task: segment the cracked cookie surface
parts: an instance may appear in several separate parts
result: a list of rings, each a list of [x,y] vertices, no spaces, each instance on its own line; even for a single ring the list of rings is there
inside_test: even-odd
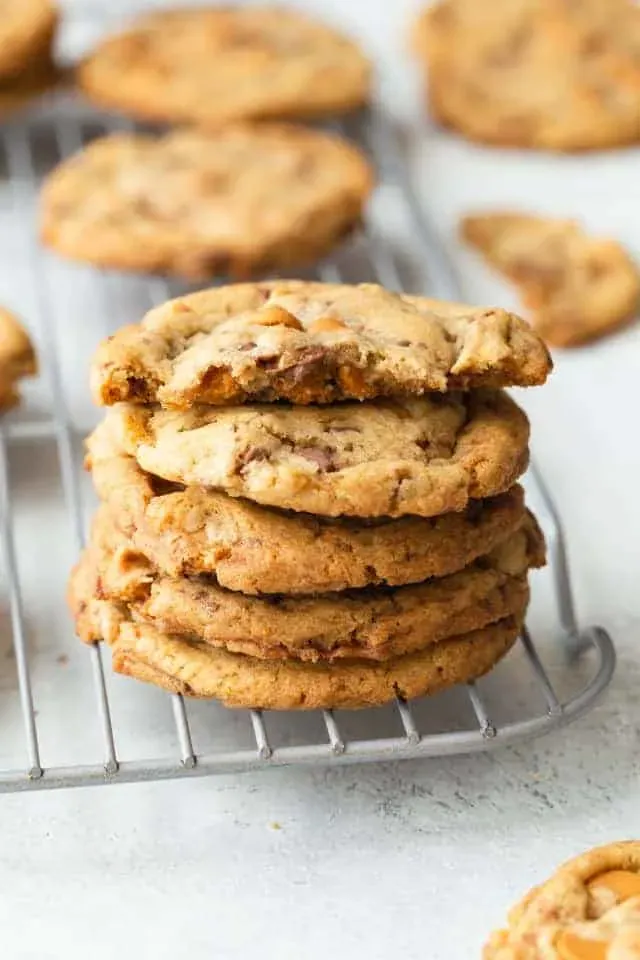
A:
[[[640,841],[623,841],[590,850],[564,863],[550,879],[531,890],[510,913],[508,928],[494,933],[483,953],[484,960],[638,960],[640,956]]]
[[[124,327],[100,345],[92,363],[91,382],[95,402],[108,405],[118,401],[153,402],[184,409],[196,403],[219,404],[284,399],[299,404],[371,398],[383,395],[410,395],[483,386],[526,386],[544,383],[552,364],[542,341],[522,319],[503,310],[473,307],[391,293],[373,283],[351,286],[298,281],[275,281],[215,288],[173,300],[149,312],[140,324]]]
[[[525,516],[522,488],[517,486],[496,497],[471,503],[465,511],[431,518],[411,517],[370,521],[326,518],[271,509],[200,486],[176,489],[140,469],[134,458],[123,453],[103,421],[89,438],[87,461],[98,496],[107,504],[119,527],[130,537],[132,546],[142,552],[160,572],[175,577],[198,574],[212,574],[221,586],[248,594],[273,593],[321,593],[381,584],[400,585],[452,574],[499,545],[519,528]]]
[[[269,404],[228,407],[198,406],[184,412],[134,404],[118,404],[110,408],[105,419],[121,447],[146,471],[174,483],[207,486],[266,505],[327,516],[396,517],[411,514],[427,517],[465,509],[470,501],[502,493],[511,487],[527,466],[529,429],[526,415],[504,392],[479,390],[469,393],[433,394],[419,399],[302,407]]]
[[[552,346],[571,346],[587,342],[603,336],[633,319],[640,306],[640,272],[622,246],[614,240],[591,238],[575,222],[513,213],[495,213],[464,217],[460,230],[464,239],[479,250],[490,264],[516,284],[526,305],[532,312],[532,321],[539,334]]]
[[[297,659],[314,662],[359,658],[381,661],[418,650],[445,639],[483,627],[509,616],[523,617],[528,599],[527,570],[544,562],[543,537],[531,515],[526,516],[521,528],[492,552],[481,557],[458,573],[409,586],[351,591],[310,596],[253,597],[225,590],[206,577],[174,578],[161,575],[116,527],[116,519],[104,505],[93,523],[90,546],[82,562],[97,565],[101,597],[118,602],[125,602],[134,619],[176,636],[264,659]]]
[[[79,636],[86,642],[106,641],[111,649],[113,667],[115,671],[190,697],[221,699],[227,706],[270,709],[360,708],[386,703],[400,696],[408,699],[437,692],[448,687],[475,679],[490,670],[512,647],[521,629],[522,621],[515,617],[509,617],[481,629],[435,644],[424,650],[382,662],[347,660],[336,663],[313,663],[286,660],[270,661],[234,653],[202,643],[189,642],[133,620],[125,604],[119,604],[99,598],[95,567],[80,564],[73,572],[69,587],[68,598]]]
[[[415,49],[428,74],[427,95],[431,111],[436,120],[472,139],[498,145],[572,151],[604,148],[637,142],[640,138],[640,11],[631,0],[582,0],[576,4],[565,0],[492,0],[490,6],[471,0],[443,0],[427,9],[417,21],[413,37]]]
[[[336,31],[293,10],[276,6],[240,7],[236,8],[167,10],[144,15],[126,31],[106,39],[78,68],[78,83],[86,95],[98,103],[147,120],[213,126],[239,119],[297,118],[342,113],[360,107],[368,100],[371,70],[368,60],[354,43]]]
[[[41,234],[44,241],[61,254],[102,266],[151,272],[168,272],[192,279],[205,279],[221,274],[241,278],[265,271],[315,263],[358,225],[374,180],[368,161],[356,148],[334,135],[286,124],[236,124],[215,132],[181,130],[158,137],[120,132],[97,140],[63,163],[46,179],[41,198]]]

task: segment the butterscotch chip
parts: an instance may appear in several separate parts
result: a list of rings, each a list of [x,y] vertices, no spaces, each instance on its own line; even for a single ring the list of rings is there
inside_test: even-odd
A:
[[[626,841],[593,849],[565,863],[549,880],[532,890],[510,913],[508,928],[493,934],[484,951],[484,960],[637,960],[640,956],[640,841]]]
[[[282,308],[277,306],[262,310],[259,323],[264,326],[283,326],[297,330],[303,330],[302,326],[295,316]]]
[[[34,351],[30,338],[16,317],[6,309],[0,308],[0,410],[6,409],[16,404],[19,400],[19,394],[17,388],[18,383],[22,378],[30,376],[36,373],[37,365]]]
[[[103,266],[152,272],[169,272],[197,280],[223,274],[242,278],[274,268],[288,268],[316,262],[358,225],[374,178],[369,163],[354,146],[323,132],[282,124],[229,125],[217,132],[183,130],[156,137],[121,133],[99,139],[59,166],[47,179],[41,197],[41,232],[43,240],[61,254]],[[196,329],[187,301],[175,310],[185,328]],[[274,309],[261,315],[263,325],[276,324]],[[293,314],[286,325],[297,328]],[[181,325],[176,316],[176,334]]]
[[[136,404],[116,404],[105,417],[119,444],[146,471],[171,482],[206,486],[265,505],[329,516],[396,517],[411,514],[427,517],[465,509],[471,499],[493,496],[509,489],[528,465],[528,418],[503,392],[478,390],[470,393],[433,394],[411,400],[296,407],[269,404],[234,407],[197,406],[183,412]]]
[[[337,32],[297,11],[277,6],[169,9],[141,17],[128,31],[106,39],[78,68],[78,83],[87,96],[103,105],[130,113],[142,119],[214,126],[240,119],[296,118],[346,112],[362,105],[369,98],[370,64],[355,44]]]
[[[53,39],[58,17],[56,9],[50,0],[3,0],[0,10],[0,91],[7,80],[14,82],[26,71],[28,72],[50,47]]]
[[[519,318],[500,309],[478,308],[391,293],[376,285],[338,285],[296,281],[273,282],[219,287],[172,301],[149,312],[140,324],[121,329],[100,346],[92,364],[91,377],[94,400],[103,405],[125,400],[185,408],[197,403],[235,403],[284,399],[298,404],[335,402],[344,399],[367,399],[383,395],[402,396],[484,386],[534,385],[544,382],[551,368],[548,352],[539,337]],[[260,319],[277,306],[296,318],[303,330],[287,325],[264,326]],[[325,317],[341,325],[327,329]]]
[[[567,151],[595,149],[637,142],[640,137],[640,9],[630,0],[567,2],[563,0],[492,0],[490,7],[474,0],[442,0],[426,9],[415,25],[414,46],[427,75],[427,98],[434,119],[474,140],[501,145]]]
[[[591,238],[575,222],[507,213],[467,216],[462,222],[462,237],[482,253],[488,262],[518,286],[525,304],[530,309],[535,328],[548,343],[557,346],[572,346],[603,336],[634,318],[640,306],[640,271],[617,241]]]
[[[402,585],[454,573],[504,542],[522,525],[525,517],[522,489],[518,486],[494,498],[473,502],[463,512],[427,518],[411,517],[373,521],[334,519],[274,510],[200,486],[183,488],[165,484],[140,469],[133,458],[123,453],[103,421],[89,438],[87,458],[96,490],[135,549],[143,553],[160,572],[174,578],[197,574],[213,574],[220,586],[248,594],[311,594],[377,585]]]
[[[111,646],[114,670],[186,696],[221,699],[227,706],[269,709],[358,708],[386,703],[399,696],[409,699],[438,691],[483,675],[506,654],[516,640],[522,625],[520,620],[510,617],[479,630],[434,644],[424,650],[382,662],[374,662],[358,659],[329,664],[287,660],[270,661],[231,652],[200,642],[189,642],[133,620],[127,606],[102,599],[97,588],[95,569],[81,563],[73,573],[69,588],[69,601],[79,635],[88,643],[103,639]]]
[[[90,545],[81,563],[96,564],[102,597],[127,604],[133,618],[188,641],[194,639],[235,652],[270,660],[293,658],[312,662],[350,659],[385,660],[421,649],[445,639],[480,628],[509,616],[523,618],[528,599],[527,571],[545,561],[542,536],[532,517],[527,515],[521,528],[492,552],[456,574],[411,586],[306,596],[251,597],[225,590],[204,578],[171,578],[159,573],[116,527],[116,517],[103,505],[94,521]]]

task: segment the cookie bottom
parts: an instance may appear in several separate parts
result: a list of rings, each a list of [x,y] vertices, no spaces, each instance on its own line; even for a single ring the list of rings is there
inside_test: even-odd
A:
[[[129,622],[121,623],[112,644],[113,667],[116,672],[159,686],[171,692],[197,698],[217,698],[230,707],[264,709],[362,708],[385,704],[399,696],[408,700],[476,679],[489,671],[512,647],[522,627],[521,619],[510,617],[482,629],[448,640],[424,650],[382,663],[355,661],[329,665],[286,661],[272,662],[184,641],[162,633],[150,626]]]

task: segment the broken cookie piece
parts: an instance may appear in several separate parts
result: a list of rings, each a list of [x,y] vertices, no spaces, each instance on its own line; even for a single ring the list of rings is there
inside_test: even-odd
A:
[[[35,354],[30,338],[17,319],[13,314],[4,308],[0,308],[0,411],[15,405],[19,400],[19,395],[17,389],[17,382],[21,379],[35,374],[37,369]]]
[[[538,333],[551,345],[563,347],[581,344],[603,336],[633,319],[640,304],[640,272],[622,246],[614,240],[591,238],[575,222],[515,213],[498,212],[465,217],[460,225],[463,239],[478,250],[490,264],[516,284],[526,305],[532,312],[531,320]]]

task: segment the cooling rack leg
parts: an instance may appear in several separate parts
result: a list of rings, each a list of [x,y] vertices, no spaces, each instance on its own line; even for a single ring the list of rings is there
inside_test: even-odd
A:
[[[420,743],[420,735],[416,726],[414,718],[409,704],[405,701],[397,697],[395,702],[408,743],[413,745]]]
[[[325,725],[328,734],[331,747],[333,754],[340,755],[344,753],[346,748],[345,742],[341,736],[335,717],[332,710],[323,710],[322,712]]]
[[[497,732],[496,727],[490,719],[488,711],[476,685],[474,681],[467,685],[467,692],[481,730],[483,738],[488,740],[496,738]]]
[[[250,716],[258,753],[258,757],[262,760],[269,760],[272,754],[272,750],[268,740],[267,733],[262,714],[262,711],[256,710],[250,710]]]

